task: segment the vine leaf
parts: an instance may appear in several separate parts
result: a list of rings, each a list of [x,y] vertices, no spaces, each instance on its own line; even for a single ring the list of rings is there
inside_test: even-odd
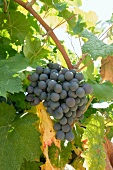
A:
[[[14,170],[20,168],[24,158],[28,161],[35,161],[36,159],[39,160],[40,156],[40,154],[42,154],[40,146],[40,142],[39,137],[40,139],[40,134],[33,125],[37,120],[37,116],[35,114],[31,113],[25,115],[20,117],[21,116],[16,116],[14,107],[12,105],[10,106],[7,104],[3,102],[1,103],[0,104],[0,149],[0,154],[1,152],[0,161],[0,167],[2,170],[6,170],[8,166],[8,170]],[[6,160],[8,161],[3,161]]]
[[[113,98],[113,93],[112,92],[113,88],[113,84],[112,84],[109,82],[105,82],[101,84],[98,84],[98,83],[94,81],[90,81],[89,83],[92,87],[93,89],[93,93],[95,97],[101,100],[101,99],[104,100],[112,100]]]
[[[113,56],[107,56],[107,58],[101,60],[101,67],[100,74],[102,78],[103,82],[105,80],[111,81],[109,82],[113,83]]]
[[[108,56],[109,55],[113,55],[113,44],[109,45],[105,44],[104,42],[100,40],[92,33],[85,29],[81,34],[81,36],[87,38],[88,40],[87,42],[83,44],[82,49],[83,53],[87,53],[91,54],[91,57],[95,60],[100,56],[104,58]]]
[[[49,147],[49,152],[50,160],[52,164],[52,166],[53,164],[55,169],[57,167],[61,170],[62,168],[63,170],[65,166],[68,162],[71,157],[72,153],[71,150],[72,152],[72,143],[68,142],[66,145],[64,141],[62,142],[61,143],[61,147],[60,149],[53,144],[51,144],[53,145]]]
[[[48,153],[48,146],[51,146],[53,142],[59,149],[60,147],[60,141],[56,139],[56,137],[54,136],[56,136],[55,132],[53,128],[53,122],[50,117],[48,113],[47,114],[46,109],[43,105],[43,103],[40,103],[37,107],[37,115],[40,119],[39,128],[39,130],[41,134],[41,138],[42,148],[41,146],[42,151],[46,158],[46,162],[43,166],[42,164],[42,169],[46,168],[44,169],[48,170],[53,169],[53,167],[50,161]]]
[[[96,114],[95,115],[91,115],[87,122],[86,128],[83,135],[82,140],[84,144],[83,146],[85,150],[84,155],[82,155],[85,159],[84,165],[86,169],[87,166],[87,170],[101,170],[105,169],[105,153],[103,144],[104,138],[104,121],[103,117]]]

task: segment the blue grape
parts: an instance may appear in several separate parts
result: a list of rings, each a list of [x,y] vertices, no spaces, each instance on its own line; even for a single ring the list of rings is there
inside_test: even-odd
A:
[[[42,89],[38,88],[40,87],[35,87],[34,89],[34,93],[36,96],[40,96],[42,92]]]
[[[62,131],[65,132],[66,132],[70,131],[71,128],[69,124],[64,124],[66,125],[62,125]]]
[[[50,79],[53,80],[57,80],[58,78],[58,73],[54,72],[50,74]]]
[[[59,71],[61,70],[61,66],[57,63],[54,63],[52,67],[52,69],[55,69]]]
[[[75,78],[79,80],[80,81],[84,79],[84,77],[82,73],[76,73]]]
[[[43,73],[49,75],[50,73],[50,69],[48,68],[44,68]]]
[[[68,82],[64,82],[63,85],[63,89],[67,91],[69,91],[70,87],[70,83]]]
[[[60,99],[65,99],[67,96],[67,91],[63,90],[62,90],[60,94]]]
[[[68,107],[74,107],[75,105],[75,99],[71,97],[66,99],[66,103]]]
[[[27,91],[29,93],[33,93],[34,89],[32,86],[28,86]]]
[[[86,105],[84,103],[83,105],[78,107],[78,108],[80,111],[84,111],[86,107]]]
[[[54,87],[54,91],[57,93],[61,93],[62,89],[62,86],[60,84],[56,84]]]
[[[65,76],[62,74],[61,73],[58,77],[58,81],[63,82],[65,81]]]
[[[46,108],[48,106],[48,102],[46,101],[44,101],[43,104]]]
[[[35,87],[39,84],[36,82],[32,82],[29,84],[33,87]]]
[[[42,100],[44,100],[48,97],[47,96],[46,92],[42,92],[40,96],[41,101]]]
[[[59,130],[61,129],[61,124],[58,122],[57,121],[54,125],[54,130],[58,131]]]
[[[84,84],[83,87],[84,91],[85,89],[85,94],[91,94],[93,90],[94,89],[90,86],[92,85],[86,84]]]
[[[77,96],[75,92],[70,90],[69,89],[68,95],[69,97],[76,98]]]
[[[72,117],[68,117],[67,119],[67,123],[70,125],[72,125],[73,121],[73,118]]]
[[[72,117],[73,119],[76,115],[76,111],[72,111]]]
[[[78,85],[79,83],[78,79],[74,78],[69,82],[71,83],[72,82],[76,82]]]
[[[45,89],[47,86],[47,85],[45,81],[41,81],[38,83],[38,87],[41,89]]]
[[[39,78],[41,82],[42,81],[46,81],[48,78],[49,77],[45,74],[41,74]]]
[[[48,113],[52,116],[53,114],[53,109],[52,111],[51,107],[47,107],[47,109],[46,109]]]
[[[36,68],[36,72],[39,74],[41,74],[43,72],[43,68],[41,66],[37,66]]]
[[[58,132],[57,130],[56,137],[58,140],[64,140],[65,136],[65,133],[63,131],[59,130]]]
[[[68,71],[70,70],[66,68],[63,68],[62,70],[62,74],[64,74]]]
[[[50,106],[53,110],[57,110],[55,109],[57,108],[61,105],[60,104],[59,102],[52,102],[51,100]]]
[[[76,91],[77,96],[80,98],[84,97],[85,95],[85,90],[83,88],[79,87]]]
[[[54,102],[58,101],[60,99],[60,95],[54,92],[52,93],[51,94],[51,100]]]
[[[74,76],[72,72],[71,71],[67,71],[65,74],[65,79],[69,81],[73,79]]]
[[[70,117],[72,115],[72,111],[70,111],[66,113],[65,114],[66,117]]]
[[[28,94],[25,98],[26,100],[30,102],[33,101],[34,97],[34,95],[32,94]]]
[[[71,82],[70,85],[70,90],[72,91],[76,91],[78,88],[79,87],[77,83],[75,82]]]
[[[55,80],[51,80],[50,82],[49,80],[48,87],[51,91],[52,89],[53,91],[54,87],[57,83]]]
[[[63,110],[64,113],[67,113],[69,111],[69,107],[65,104],[67,103],[62,103],[61,106]]]
[[[39,75],[37,73],[33,73],[30,77],[30,80],[34,82],[34,81],[38,81]]]
[[[66,117],[62,117],[60,120],[60,124],[63,125],[65,125],[67,122],[67,118]]]
[[[53,117],[56,119],[61,119],[63,117],[63,113],[59,113],[56,109],[53,114]]]
[[[40,103],[40,99],[38,97],[34,97],[34,99],[32,103],[31,101],[31,105],[34,106],[38,105]]]
[[[72,131],[70,131],[66,133],[65,138],[65,139],[69,141],[73,141],[74,139],[74,133],[73,135]]]
[[[75,106],[70,108],[70,111],[76,111],[78,107],[76,104]]]

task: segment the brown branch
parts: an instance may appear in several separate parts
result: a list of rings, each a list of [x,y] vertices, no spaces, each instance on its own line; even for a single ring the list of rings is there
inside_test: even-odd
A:
[[[100,35],[99,39],[101,39],[107,32],[108,34],[108,30],[109,31],[112,29],[113,25],[113,23],[105,32]],[[102,40],[103,41],[105,38],[102,39]]]
[[[57,37],[56,36],[53,31],[46,23],[35,11],[32,7],[27,5],[29,3],[26,3],[20,0],[13,0],[30,12],[39,22],[45,29],[48,33],[50,36],[54,41],[59,50],[63,56],[66,62],[69,69],[72,69],[73,67],[69,58],[64,48],[61,44]]]
[[[79,72],[84,69],[84,68],[89,66],[89,65],[93,63],[93,60],[92,60],[85,65],[76,71]]]
[[[86,54],[88,53],[84,54],[83,53],[82,58],[81,57],[77,64],[73,66],[75,69],[78,69],[80,65],[84,59],[88,54]]]

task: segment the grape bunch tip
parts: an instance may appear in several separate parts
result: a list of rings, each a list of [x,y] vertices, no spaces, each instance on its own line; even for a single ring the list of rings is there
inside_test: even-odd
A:
[[[44,69],[42,66],[38,66],[37,65],[36,70],[33,74],[28,76],[29,82],[30,80],[30,84],[27,88],[27,91],[26,100],[31,103],[31,106],[35,106],[39,104],[42,101],[45,108],[46,106],[46,110],[49,115],[54,117],[55,121],[54,125],[54,129],[56,132],[56,138],[60,140],[66,140],[70,141],[74,140],[74,135],[72,131],[72,126],[75,120],[80,119],[82,118],[83,114],[82,114],[86,107],[85,108],[87,101],[86,94],[91,94],[93,90],[91,86],[83,81],[84,77],[82,73],[77,73],[75,69],[70,70],[66,68],[62,68],[58,63],[49,63]]]

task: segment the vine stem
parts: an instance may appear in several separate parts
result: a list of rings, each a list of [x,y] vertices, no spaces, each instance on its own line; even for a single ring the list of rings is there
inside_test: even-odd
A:
[[[73,65],[72,65],[70,60],[64,48],[61,44],[60,42],[54,33],[52,29],[52,28],[49,27],[46,23],[35,11],[30,5],[27,4],[29,3],[26,3],[20,0],[13,0],[30,12],[39,22],[45,29],[48,33],[49,35],[53,40],[61,53],[64,58],[69,69],[72,69],[73,67]]]

